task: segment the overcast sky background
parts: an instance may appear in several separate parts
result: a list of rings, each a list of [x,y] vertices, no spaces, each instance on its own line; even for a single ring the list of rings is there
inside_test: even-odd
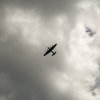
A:
[[[100,100],[100,51],[100,1],[98,0],[1,0],[0,3],[0,100]],[[56,55],[52,57],[51,54],[44,57],[43,55],[47,49],[47,47],[52,45],[56,43],[58,44],[54,51],[58,51]],[[85,26],[89,26],[93,30],[97,33],[91,38],[85,31]]]

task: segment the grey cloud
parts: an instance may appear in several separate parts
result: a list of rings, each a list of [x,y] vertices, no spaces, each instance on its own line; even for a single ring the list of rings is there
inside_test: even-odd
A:
[[[75,3],[76,5],[79,0],[61,0],[63,1],[59,0],[16,0],[18,1],[14,0],[9,0],[7,1],[3,0],[5,1],[1,1],[1,6],[2,4],[5,5],[13,4],[15,5],[12,5],[16,7],[17,5],[21,7],[32,8],[37,7],[38,9],[43,11],[48,14],[48,13],[52,13],[52,15],[54,10],[55,14],[57,12],[61,12],[59,13],[66,12],[66,10],[69,11],[72,9],[75,10],[73,9],[75,5]]]
[[[76,6],[76,4],[81,0],[7,0],[7,1],[5,0],[0,2],[1,7],[5,8],[10,6],[16,8],[14,7],[19,8],[20,8],[24,10],[24,11],[29,10],[29,11],[33,10],[37,13],[35,14],[38,14],[44,19],[48,21],[49,19],[55,16],[62,15],[60,14],[65,15],[67,15],[71,23],[73,24],[74,20],[75,21],[74,19],[79,11]]]
[[[8,92],[10,91],[14,92],[12,99],[19,100],[25,99],[26,100],[30,100],[33,98],[32,96],[33,94],[35,99],[36,97],[37,99],[35,100],[41,100],[41,99],[45,100],[49,100],[50,99],[50,95],[48,94],[54,95],[51,93],[55,90],[52,87],[52,81],[53,80],[49,79],[48,72],[49,69],[53,69],[53,66],[57,68],[58,67],[62,67],[63,70],[63,64],[59,64],[62,63],[63,63],[62,57],[58,58],[56,56],[56,61],[54,56],[53,60],[50,57],[47,61],[45,57],[43,60],[43,52],[41,52],[42,44],[40,47],[34,46],[36,45],[30,46],[24,41],[22,36],[17,34],[12,34],[14,35],[9,35],[9,37],[5,40],[7,41],[1,42],[0,49],[0,73],[8,74],[7,78],[4,80],[8,80],[6,81],[7,87],[0,85],[3,87],[3,91],[5,87],[4,95],[8,95],[6,93],[7,90]],[[50,60],[52,60],[51,62],[46,62]],[[10,85],[9,83],[10,81]],[[58,61],[60,62],[57,62]]]
[[[65,52],[63,52],[63,46],[60,50],[60,44],[58,44],[58,48],[59,52],[56,56],[52,57],[48,56],[43,58],[43,54],[46,48],[44,41],[40,40],[40,42],[41,42],[39,46],[30,44],[27,43],[23,36],[23,30],[17,29],[16,27],[17,32],[13,32],[13,34],[9,34],[12,33],[6,29],[5,17],[7,16],[6,12],[3,10],[1,10],[0,15],[0,19],[2,23],[0,23],[0,73],[4,73],[3,80],[4,78],[4,83],[5,85],[0,84],[1,88],[2,87],[1,91],[1,95],[6,95],[4,96],[11,95],[12,93],[12,97],[10,97],[6,100],[68,100],[78,100],[78,97],[73,94],[73,89],[72,89],[65,93],[64,94],[59,92],[58,90],[54,88],[53,83],[54,85],[53,75],[51,75],[55,73],[51,72],[55,70],[58,72],[63,72],[67,66],[67,62],[65,58]],[[75,16],[76,14],[77,16],[77,9],[75,6],[79,0],[26,0],[9,0],[5,1],[5,0],[0,2],[1,7],[2,9],[4,8],[5,9],[10,6],[13,8],[17,9],[17,8],[21,9],[25,12],[26,10],[31,11],[32,9],[36,11],[43,19],[43,21],[47,21],[46,20],[45,18],[54,17],[54,16],[66,14],[67,17],[71,18],[72,23]],[[40,34],[40,37],[44,37],[45,34]],[[64,36],[68,36],[65,34],[68,32],[65,32]],[[6,91],[10,92],[7,95]],[[56,33],[52,33],[53,36]],[[8,26],[11,24],[10,22]],[[68,42],[67,40],[64,42]],[[46,38],[49,39],[49,37]]]
[[[38,89],[38,85],[35,85],[38,83],[34,83],[38,81],[35,80],[39,78],[38,77],[35,73],[36,69],[35,70],[36,66],[38,70],[39,66],[33,62],[33,65],[32,64],[31,66],[33,66],[33,71],[32,72],[31,74],[34,75],[31,77],[35,77],[30,79],[29,74],[31,70],[29,70],[29,71],[25,69],[25,67],[28,68],[30,67],[30,65],[31,64],[26,64],[29,62],[27,61],[26,61],[24,57],[21,56],[24,56],[24,52],[23,54],[21,51],[22,48],[19,46],[22,46],[20,42],[20,45],[16,39],[14,40],[16,41],[10,39],[10,40],[1,47],[0,48],[1,53],[0,54],[3,57],[0,60],[0,71],[6,74],[7,72],[9,76],[6,80],[10,80],[5,84],[9,84],[9,81],[12,81],[11,82],[12,85],[7,85],[5,88],[6,90],[5,92],[3,88],[3,90],[6,95],[6,92],[8,89],[9,91],[9,86],[12,87],[12,88],[15,92],[15,100],[19,99],[20,100],[24,99],[27,100],[31,100],[30,97],[32,96],[29,96],[34,94],[29,94],[33,92],[29,92],[35,90],[31,88],[35,87],[34,88],[37,86]],[[14,87],[11,86],[14,85]],[[30,91],[27,90],[30,89]],[[17,39],[19,40],[18,37]],[[27,49],[26,47],[25,49]],[[40,82],[39,84],[41,84]],[[34,81],[33,80],[34,78]]]

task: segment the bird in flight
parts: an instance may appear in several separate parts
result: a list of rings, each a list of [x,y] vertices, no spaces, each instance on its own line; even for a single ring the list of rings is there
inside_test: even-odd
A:
[[[53,57],[56,53],[57,52],[53,52],[53,50],[57,45],[58,44],[54,44],[54,45],[51,46],[53,47],[48,47],[48,48],[44,55],[45,56],[51,52]]]
[[[92,38],[96,33],[96,32],[91,30],[91,28],[90,27],[86,27],[86,31]]]

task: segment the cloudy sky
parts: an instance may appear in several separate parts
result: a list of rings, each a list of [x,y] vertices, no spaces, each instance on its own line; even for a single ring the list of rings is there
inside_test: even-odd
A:
[[[0,100],[100,100],[100,41],[100,0],[1,0],[0,3]],[[52,45],[56,43],[59,45],[54,50],[58,52],[53,58],[50,54],[44,57],[43,55],[47,49],[47,47]],[[86,33],[85,26],[89,26],[93,30],[97,33],[92,37]]]

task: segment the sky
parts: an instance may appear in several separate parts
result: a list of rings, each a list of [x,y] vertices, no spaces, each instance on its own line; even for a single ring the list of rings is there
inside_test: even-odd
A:
[[[1,0],[0,3],[0,100],[100,100],[100,41],[100,0]],[[49,47],[56,43],[58,44],[54,51],[57,51],[56,55],[52,57],[51,53],[44,57],[44,54],[48,47]],[[90,27],[93,31],[97,31],[95,35],[91,37],[86,31],[85,26]]]

